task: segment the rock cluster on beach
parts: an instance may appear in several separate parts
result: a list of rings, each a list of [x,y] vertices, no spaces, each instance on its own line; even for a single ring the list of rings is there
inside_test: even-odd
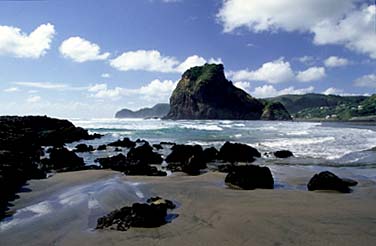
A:
[[[68,143],[84,139],[87,140],[99,137],[99,134],[91,135],[85,130],[79,127],[75,127],[73,124],[66,120],[53,119],[45,116],[28,116],[24,117],[12,116],[0,116],[0,185],[1,189],[0,200],[0,217],[2,217],[8,201],[15,198],[15,194],[26,181],[30,179],[40,179],[46,177],[46,172],[51,170],[68,168],[79,163],[80,167],[83,164],[77,159],[74,163],[66,162],[62,163],[59,156],[59,161],[55,162],[50,162],[45,166],[41,161],[41,155],[43,155],[43,150],[42,146],[61,146],[65,143]],[[52,156],[61,154],[53,151]],[[62,156],[68,158],[73,156],[67,156]]]
[[[272,103],[261,101],[253,97],[244,91],[234,86],[231,82],[226,79],[224,72],[224,68],[222,64],[206,64],[202,66],[193,67],[184,72],[180,81],[170,97],[170,110],[166,117],[169,119],[227,119],[250,120],[291,120],[291,117],[282,104],[278,103]]]
[[[98,219],[96,229],[108,229],[121,231],[125,231],[132,227],[142,227],[149,228],[162,226],[168,222],[167,218],[168,210],[173,209],[177,206],[174,203],[168,200],[163,199],[159,197],[152,197],[147,200],[146,203],[135,203],[131,206],[127,206],[117,210],[113,211],[107,215]]]

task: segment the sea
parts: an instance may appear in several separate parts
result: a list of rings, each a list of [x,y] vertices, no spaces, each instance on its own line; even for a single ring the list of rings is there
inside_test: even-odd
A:
[[[264,165],[284,165],[344,167],[376,168],[376,149],[371,149],[376,147],[376,124],[364,124],[333,122],[303,122],[281,121],[246,121],[224,120],[180,120],[176,121],[156,119],[69,119],[76,125],[84,128],[93,133],[98,133],[106,135],[102,138],[84,142],[95,146],[108,143],[124,137],[128,137],[133,140],[144,139],[153,144],[164,142],[170,142],[193,145],[198,144],[204,148],[213,146],[219,149],[226,141],[243,143],[258,149],[263,155],[257,162]],[[276,159],[271,153],[278,150],[291,150],[295,157],[286,159]],[[83,154],[87,163],[92,164],[95,158],[100,157],[103,153]],[[68,146],[73,149],[76,142]]]

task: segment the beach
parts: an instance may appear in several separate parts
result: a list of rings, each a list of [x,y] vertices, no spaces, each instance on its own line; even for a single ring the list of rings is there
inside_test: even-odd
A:
[[[186,176],[180,172],[168,177],[146,177],[136,176],[132,177],[121,175],[117,172],[103,170],[60,173],[46,180],[30,181],[28,187],[32,192],[19,193],[21,199],[15,200],[13,210],[29,208],[29,213],[14,215],[12,221],[3,221],[0,225],[0,236],[2,245],[180,245],[373,245],[376,239],[376,214],[372,212],[376,204],[375,182],[369,179],[359,180],[359,184],[352,193],[346,194],[322,191],[318,192],[310,192],[303,189],[290,189],[286,187],[302,187],[313,171],[300,172],[301,177],[286,176],[281,183],[285,188],[277,188],[273,190],[235,190],[227,188],[224,183],[225,174],[217,172],[210,172],[197,176]],[[106,230],[94,230],[95,224],[94,218],[118,208],[157,195],[173,201],[179,206],[170,212],[178,216],[169,223],[158,228],[131,228],[125,232]],[[30,213],[41,214],[33,217]],[[287,171],[279,169],[279,173]]]

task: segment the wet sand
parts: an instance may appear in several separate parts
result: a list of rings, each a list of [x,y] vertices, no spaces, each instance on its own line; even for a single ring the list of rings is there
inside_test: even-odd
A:
[[[223,182],[225,174],[213,172],[193,177],[180,174],[168,177],[125,177],[116,172],[91,170],[71,173],[62,173],[46,180],[31,181],[29,187],[33,192],[20,193],[21,198],[15,201],[13,209],[18,211],[12,219],[0,223],[0,245],[183,245],[342,245],[373,245],[376,241],[376,195],[375,182],[368,180],[359,180],[360,184],[349,194],[342,194],[334,192],[309,192],[302,189],[281,188],[273,190],[258,190],[248,191],[227,189]],[[177,218],[162,227],[149,229],[131,228],[127,232],[93,230],[97,217],[110,211],[154,195],[158,195],[176,202],[179,207],[171,212],[178,214]],[[294,170],[294,174],[299,173],[299,177],[287,177],[280,181],[283,187],[300,187],[309,180],[311,172]],[[273,170],[277,175],[289,169]]]

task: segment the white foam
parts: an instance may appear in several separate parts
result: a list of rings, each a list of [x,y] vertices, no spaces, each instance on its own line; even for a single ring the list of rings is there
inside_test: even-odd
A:
[[[216,125],[203,125],[197,124],[199,125],[191,124],[186,124],[179,127],[182,127],[180,128],[191,129],[201,130],[212,131],[221,131],[224,129]]]

